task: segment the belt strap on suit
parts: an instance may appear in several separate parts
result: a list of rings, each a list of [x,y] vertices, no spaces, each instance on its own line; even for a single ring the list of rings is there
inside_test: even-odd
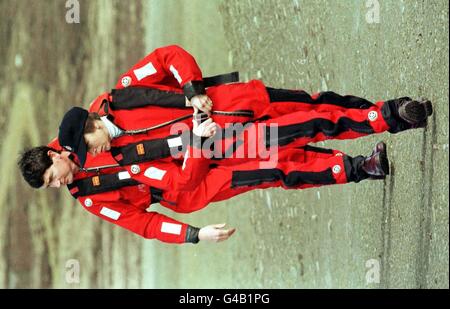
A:
[[[112,191],[128,186],[132,186],[139,185],[139,182],[131,178],[127,171],[125,170],[119,172],[111,174],[97,175],[77,180],[68,186],[70,192],[75,199],[79,197],[85,196]],[[163,198],[163,191],[156,188],[150,187],[151,199],[151,203],[155,203],[160,202]]]
[[[71,184],[67,185],[71,194],[75,198],[100,193],[111,191],[127,186],[132,186],[141,184],[139,182],[131,178],[127,171],[125,170],[116,173],[97,175],[76,180]]]

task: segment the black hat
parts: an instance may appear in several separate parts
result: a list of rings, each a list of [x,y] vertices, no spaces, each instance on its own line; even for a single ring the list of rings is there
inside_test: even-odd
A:
[[[84,139],[84,131],[85,123],[89,115],[88,111],[82,108],[78,107],[74,107],[65,114],[61,123],[59,127],[59,134],[58,139],[61,146],[67,150],[76,154],[80,163],[81,167],[83,167],[86,159],[87,146]]]

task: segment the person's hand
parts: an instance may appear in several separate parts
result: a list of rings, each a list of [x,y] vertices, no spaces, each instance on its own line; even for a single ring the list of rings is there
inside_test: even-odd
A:
[[[213,104],[211,99],[206,95],[202,94],[203,95],[197,95],[191,98],[190,103],[190,105],[192,105],[194,109],[194,113],[197,114],[199,110],[203,111],[209,115]]]
[[[198,236],[199,240],[203,241],[203,240],[215,242],[220,242],[226,240],[234,233],[236,229],[235,228],[231,229],[224,229],[224,228],[226,224],[222,223],[223,224],[219,224],[209,225],[204,227],[200,229]]]
[[[208,118],[208,119],[200,124],[194,119],[193,122],[193,132],[196,136],[201,137],[211,137],[215,135],[217,130],[217,126],[215,122],[210,118]]]

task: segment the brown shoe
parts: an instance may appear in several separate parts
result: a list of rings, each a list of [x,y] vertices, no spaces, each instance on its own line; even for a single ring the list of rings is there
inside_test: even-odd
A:
[[[399,100],[397,105],[399,117],[403,120],[410,124],[412,128],[419,128],[427,126],[427,118],[432,115],[433,110],[431,101],[425,99],[421,99],[421,101],[409,100]]]
[[[389,173],[389,163],[387,155],[386,144],[383,142],[378,142],[375,146],[371,155],[366,157],[361,167],[362,170],[369,175],[369,178],[374,179],[384,179]]]

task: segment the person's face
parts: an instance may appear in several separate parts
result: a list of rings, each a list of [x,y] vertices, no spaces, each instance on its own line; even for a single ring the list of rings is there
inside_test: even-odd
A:
[[[44,187],[49,187],[58,188],[63,185],[71,184],[73,181],[75,171],[76,173],[77,168],[76,164],[71,160],[69,158],[70,152],[63,151],[61,154],[53,151],[49,151],[48,154],[54,163],[46,170],[43,176],[44,183]]]
[[[95,156],[99,153],[109,151],[111,147],[111,138],[105,126],[98,120],[95,125],[95,130],[91,133],[85,133],[84,138],[87,146],[87,150],[91,155]]]

